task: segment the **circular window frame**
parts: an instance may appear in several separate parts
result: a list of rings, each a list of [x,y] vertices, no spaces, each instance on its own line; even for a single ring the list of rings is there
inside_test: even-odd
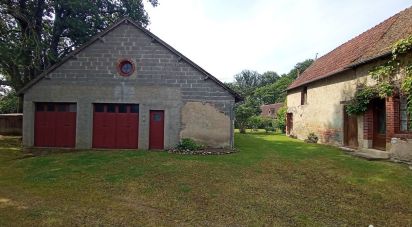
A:
[[[117,64],[117,71],[120,76],[125,77],[130,77],[134,73],[136,69],[134,61],[133,61],[130,59],[120,59]],[[131,64],[132,68],[130,72],[128,73],[123,72],[122,69],[122,67],[126,64]]]

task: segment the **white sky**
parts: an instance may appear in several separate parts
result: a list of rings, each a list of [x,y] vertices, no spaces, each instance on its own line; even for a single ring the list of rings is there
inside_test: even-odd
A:
[[[316,53],[322,56],[336,47],[388,18],[400,11],[412,5],[411,0],[159,0],[160,5],[155,8],[145,4],[151,20],[149,28],[152,32],[213,75],[223,81],[232,81],[234,75],[245,69],[257,70],[261,73],[270,70],[275,71],[280,74],[288,72],[295,64],[308,58],[315,58]]]

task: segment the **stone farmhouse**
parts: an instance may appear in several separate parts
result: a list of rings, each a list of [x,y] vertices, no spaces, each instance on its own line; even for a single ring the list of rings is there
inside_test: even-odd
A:
[[[318,59],[287,88],[287,134],[296,136],[300,139],[305,139],[311,131],[319,136],[320,142],[324,143],[353,148],[358,151],[360,155],[385,158],[391,157],[396,159],[412,161],[412,128],[406,110],[407,105],[405,96],[397,95],[384,99],[375,99],[370,103],[367,111],[362,116],[353,116],[346,114],[345,106],[353,97],[358,85],[363,84],[372,85],[376,83],[369,75],[370,70],[390,59],[393,44],[400,39],[406,38],[412,35],[412,8],[408,8],[340,46]],[[412,61],[411,55],[403,60]]]
[[[18,93],[24,96],[23,142],[24,147],[63,147],[79,149],[101,148],[118,149],[164,149],[173,147],[183,138],[191,138],[200,143],[214,148],[233,147],[234,121],[234,114],[233,110],[235,103],[243,99],[217,79],[149,31],[126,17],[111,26],[74,51],[67,57],[47,70],[32,81]]]
[[[283,106],[283,103],[276,103],[272,104],[264,105],[260,106],[261,112],[261,116],[264,117],[276,118],[277,117],[277,113],[279,109]]]

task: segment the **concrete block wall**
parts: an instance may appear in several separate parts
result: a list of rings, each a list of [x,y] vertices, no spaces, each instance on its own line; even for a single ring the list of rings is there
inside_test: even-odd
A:
[[[233,110],[235,99],[230,93],[185,61],[140,30],[133,25],[123,23],[64,63],[24,93],[24,121],[23,144],[30,147],[34,145],[34,102],[72,102],[77,103],[77,129],[76,148],[91,148],[93,113],[93,103],[135,103],[140,105],[139,148],[148,149],[148,118],[149,110],[165,110],[165,147],[173,147],[180,139],[182,109],[186,103],[193,102],[208,103],[217,109],[232,126],[233,122]],[[136,69],[135,73],[129,77],[123,77],[119,75],[116,67],[120,59],[130,59],[135,63]],[[225,146],[230,146],[233,142],[233,126],[226,129],[230,135]],[[210,139],[214,140],[212,133]]]

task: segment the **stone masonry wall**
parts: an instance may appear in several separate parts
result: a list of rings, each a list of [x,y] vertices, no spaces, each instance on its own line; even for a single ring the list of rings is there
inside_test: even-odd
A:
[[[339,146],[343,145],[343,129],[344,103],[351,100],[358,84],[362,83],[373,84],[373,81],[367,76],[370,66],[366,67],[361,67],[355,70],[350,70],[322,80],[312,83],[307,86],[307,105],[301,105],[301,89],[296,89],[288,92],[287,101],[288,109],[288,113],[293,113],[293,131],[290,133],[301,139],[306,139],[309,133],[312,132],[319,136],[320,142]],[[358,119],[358,141],[359,145],[363,145],[363,120],[361,116]]]

